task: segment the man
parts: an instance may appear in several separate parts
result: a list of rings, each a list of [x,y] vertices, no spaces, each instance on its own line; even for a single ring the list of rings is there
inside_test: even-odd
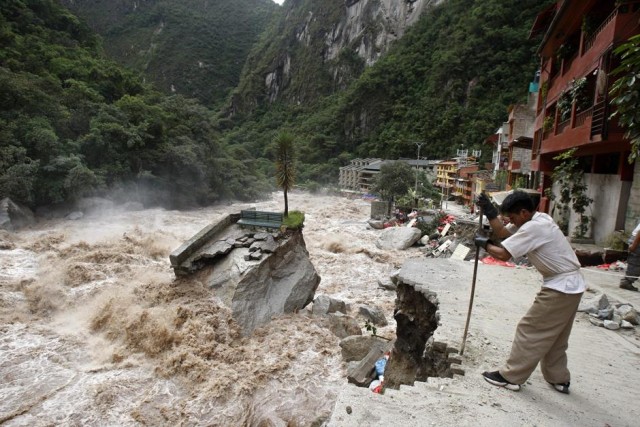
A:
[[[535,211],[533,200],[524,191],[515,191],[506,197],[501,207],[503,215],[508,217],[510,222],[506,227],[499,218],[497,210],[483,192],[477,202],[490,223],[494,237],[504,239],[500,247],[486,237],[479,235],[475,237],[475,244],[483,248],[494,258],[504,261],[526,255],[533,266],[542,274],[543,284],[532,305],[517,327],[510,355],[505,365],[499,370],[482,374],[486,381],[494,385],[518,391],[540,362],[543,377],[558,391],[569,394],[570,373],[567,367],[567,356],[568,340],[579,303],[586,286],[577,257],[564,235],[549,215]]]
[[[627,268],[625,276],[620,282],[619,288],[634,291],[639,291],[633,284],[640,274],[640,222],[633,231],[628,241],[629,247],[629,252],[627,262]]]

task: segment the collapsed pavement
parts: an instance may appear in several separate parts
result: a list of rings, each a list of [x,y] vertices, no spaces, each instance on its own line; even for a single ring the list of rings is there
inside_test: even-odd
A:
[[[233,213],[206,227],[170,254],[171,265],[177,277],[195,274],[197,279],[207,284],[221,302],[231,309],[233,318],[241,327],[244,334],[248,335],[256,328],[268,322],[276,315],[297,312],[312,302],[320,279],[309,257],[301,230],[279,230],[274,233],[243,228],[236,224],[240,216]]]

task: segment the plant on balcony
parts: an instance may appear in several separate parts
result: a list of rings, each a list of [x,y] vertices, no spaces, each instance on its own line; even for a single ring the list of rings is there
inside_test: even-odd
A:
[[[612,76],[620,76],[613,84],[610,91],[612,98],[611,102],[616,108],[610,118],[617,117],[619,125],[625,129],[625,138],[629,139],[631,146],[631,151],[628,159],[629,163],[633,163],[638,157],[640,153],[640,80],[638,77],[640,74],[640,35],[635,35],[626,42],[615,49],[613,53],[620,58],[621,62],[620,66],[612,71]]]
[[[560,94],[557,103],[557,107],[559,114],[560,118],[560,122],[564,122],[566,120],[570,118],[572,105],[572,99],[570,95],[569,91],[565,91]]]
[[[552,178],[559,188],[559,200],[549,187],[546,191],[546,193],[550,200],[558,200],[554,208],[559,217],[557,221],[558,225],[565,235],[569,235],[569,228],[570,208],[579,216],[577,225],[575,226],[572,237],[580,239],[586,238],[589,231],[592,218],[585,214],[587,209],[593,201],[586,193],[587,187],[584,181],[584,172],[579,166],[578,158],[575,156],[576,148],[574,148],[561,153],[553,159],[559,161],[552,174]]]
[[[553,116],[547,116],[544,118],[543,125],[543,131],[546,132],[550,131],[553,128],[554,120]]]
[[[542,83],[540,87],[540,97],[545,100],[548,92],[548,85],[549,87],[548,80]]]
[[[577,47],[572,43],[568,42],[565,42],[558,47],[556,51],[556,57],[561,60],[565,60],[569,58],[577,51]]]
[[[571,102],[576,104],[577,111],[584,111],[592,106],[591,98],[590,100],[587,91],[587,80],[585,76],[581,78],[575,79],[572,80],[570,89],[568,91]]]

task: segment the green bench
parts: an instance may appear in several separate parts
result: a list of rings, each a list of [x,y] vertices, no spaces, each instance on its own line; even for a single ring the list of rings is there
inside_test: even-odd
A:
[[[251,210],[241,210],[240,218],[237,223],[244,226],[253,226],[269,228],[278,228],[282,225],[283,217],[282,213]]]

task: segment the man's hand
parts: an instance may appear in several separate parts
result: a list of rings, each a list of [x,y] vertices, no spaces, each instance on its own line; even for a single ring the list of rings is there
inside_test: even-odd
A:
[[[495,219],[498,215],[498,211],[492,203],[486,193],[482,192],[476,201],[476,204],[481,208],[482,212],[487,218],[489,220]]]
[[[489,243],[493,244],[493,242],[487,237],[479,234],[475,236],[474,240],[474,244],[478,247],[480,247],[486,250]]]

